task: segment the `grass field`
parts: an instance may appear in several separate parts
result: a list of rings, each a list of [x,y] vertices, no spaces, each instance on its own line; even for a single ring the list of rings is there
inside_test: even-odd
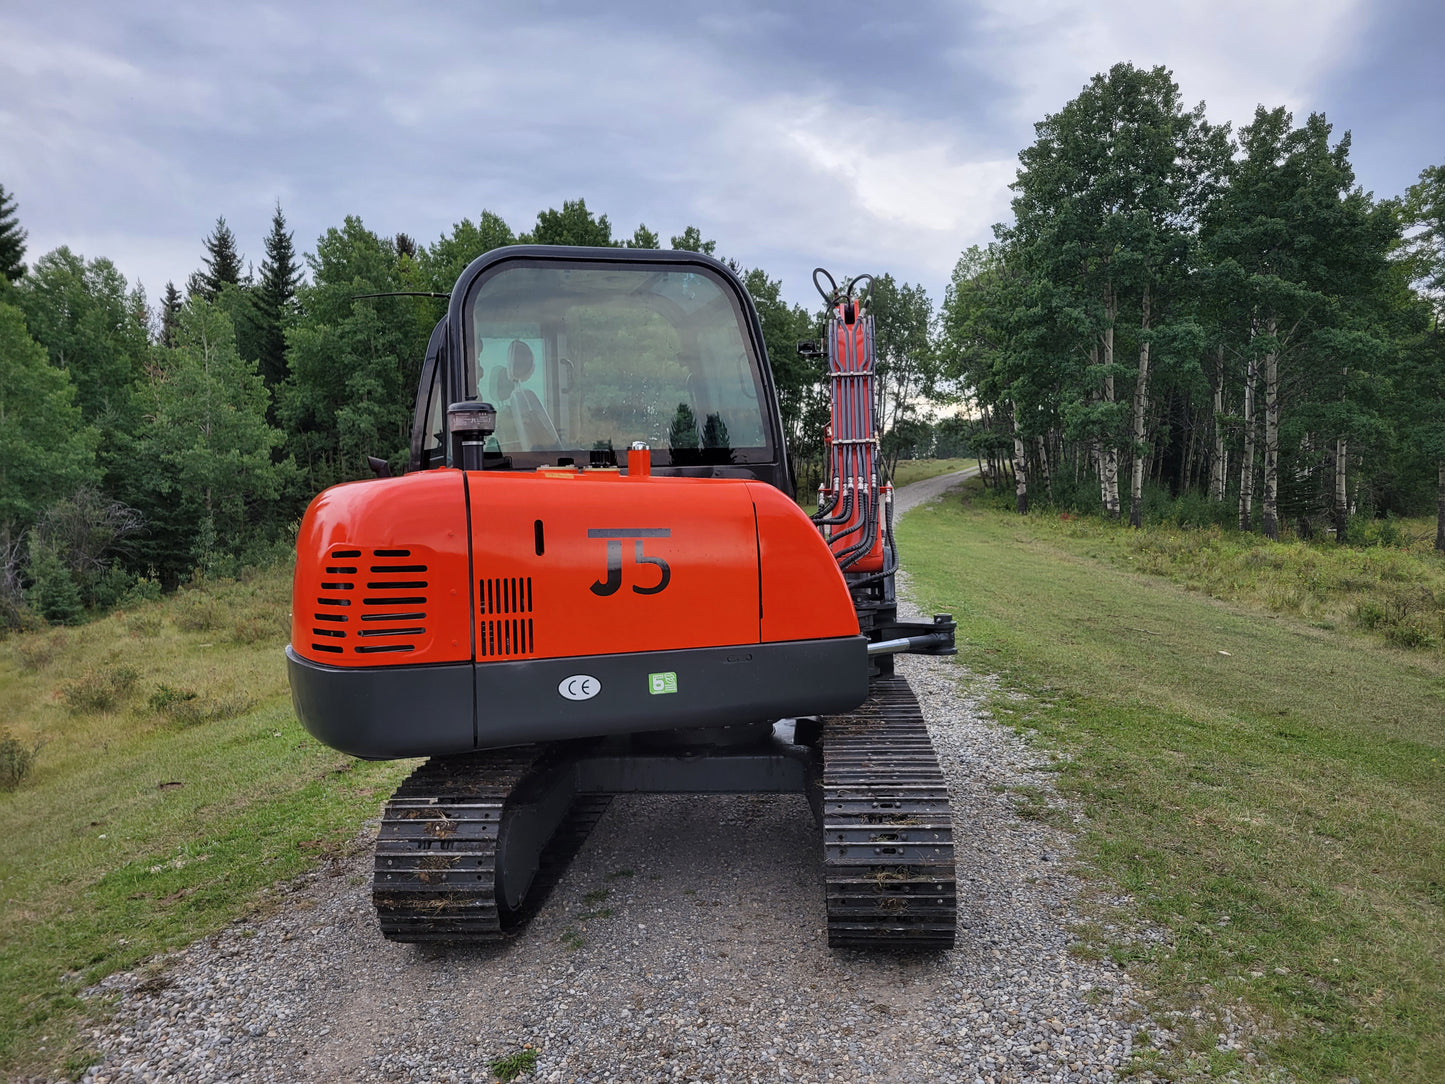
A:
[[[935,459],[899,460],[894,469],[892,481],[896,488],[943,474],[978,467],[978,459]]]
[[[1087,812],[1080,853],[1097,882],[1127,889],[1139,915],[1170,932],[1168,950],[1120,946],[1086,930],[1080,952],[1111,952],[1147,976],[1164,1010],[1201,1011],[1197,1026],[1184,1019],[1188,1057],[1170,1061],[1143,1043],[1138,1065],[1176,1074],[1254,1072],[1236,1053],[1214,1050],[1212,1015],[1245,1011],[1265,1026],[1267,1064],[1286,1066],[1304,1080],[1437,1081],[1445,1078],[1445,645],[1434,629],[1445,594],[1445,562],[1421,547],[1360,550],[1273,544],[1220,531],[1129,530],[1092,521],[1009,514],[952,499],[908,516],[899,541],[922,605],[956,614],[961,660],[972,672],[1002,677],[995,714],[1060,751],[1059,788]],[[20,787],[0,798],[0,1072],[58,1075],[85,1067],[80,991],[103,975],[204,936],[258,905],[267,886],[301,872],[352,837],[411,765],[359,763],[314,743],[293,720],[282,664],[290,576],[275,572],[193,590],[76,628],[15,635],[0,643],[0,704],[9,753],[39,751]],[[900,484],[973,464],[960,462],[900,463]]]
[[[77,1072],[90,1062],[78,1029],[85,1008],[76,995],[99,977],[208,934],[256,905],[265,886],[297,874],[350,838],[407,769],[407,764],[364,764],[320,746],[299,728],[291,708],[282,658],[289,604],[290,574],[274,571],[241,583],[221,583],[75,628],[14,635],[0,644],[0,705],[14,750],[39,750],[30,773],[13,793],[0,792],[0,1072],[50,1075]]]
[[[1184,1016],[1187,1057],[1141,1049],[1137,1067],[1184,1075],[1257,1071],[1235,1052],[1215,1050],[1215,1014],[1244,1012],[1262,1024],[1265,1063],[1287,1067],[1304,1080],[1435,1081],[1445,1079],[1445,651],[1421,641],[1398,647],[1359,613],[1398,585],[1418,596],[1445,583],[1445,563],[1429,553],[1372,555],[1197,533],[1137,532],[1096,522],[1009,514],[953,498],[909,515],[900,529],[900,545],[924,610],[951,610],[959,621],[960,662],[974,672],[1002,677],[995,715],[1061,752],[1059,788],[1088,814],[1079,841],[1083,861],[1096,877],[1130,892],[1140,916],[1168,930],[1168,948],[1152,950],[1087,941],[1080,951],[1111,951],[1145,973],[1165,1010],[1202,1010],[1196,1027]],[[1415,617],[1428,629],[1431,610],[1422,602]]]

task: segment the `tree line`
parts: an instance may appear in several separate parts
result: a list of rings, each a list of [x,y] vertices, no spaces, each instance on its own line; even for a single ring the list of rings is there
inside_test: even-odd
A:
[[[1011,485],[1020,511],[1039,500],[1142,522],[1146,498],[1191,501],[1200,519],[1307,536],[1328,521],[1344,542],[1351,513],[1420,513],[1436,496],[1445,549],[1445,353],[1439,319],[1445,291],[1445,166],[1430,167],[1402,199],[1376,200],[1355,185],[1347,135],[1336,140],[1321,114],[1297,127],[1285,109],[1261,110],[1236,134],[1185,107],[1169,72],[1122,64],[1095,77],[1079,96],[1036,126],[1037,140],[1020,153],[1011,223],[996,226],[994,243],[964,252],[938,310],[924,288],[879,275],[873,285],[885,458],[979,454],[993,483]],[[541,212],[522,234],[488,210],[424,246],[405,234],[381,236],[350,215],[301,255],[278,205],[255,269],[223,217],[203,242],[201,267],[153,304],[108,261],[59,248],[28,264],[14,196],[0,187],[0,620],[15,625],[28,611],[59,622],[205,574],[226,574],[284,553],[307,501],[327,485],[366,475],[368,454],[405,463],[418,368],[443,299],[369,294],[447,293],[472,258],[510,243],[661,247],[661,237],[643,224],[622,238],[580,198]],[[730,260],[758,307],[794,465],[804,490],[818,483],[828,408],[824,361],[798,355],[797,341],[818,336],[823,313],[783,301],[781,281]],[[717,253],[692,225],[670,238],[670,248]]]
[[[134,596],[159,593],[195,575],[226,575],[284,554],[307,502],[328,485],[369,475],[367,455],[382,456],[399,469],[407,459],[414,391],[429,334],[446,309],[443,297],[362,295],[449,293],[466,264],[491,248],[516,243],[657,248],[662,239],[643,224],[623,239],[581,199],[541,212],[532,229],[518,234],[491,211],[461,222],[428,246],[404,234],[382,237],[352,215],[321,235],[312,251],[300,257],[282,209],[276,208],[257,271],[222,216],[202,243],[203,261],[181,290],[171,281],[155,306],[105,258],[87,259],[62,246],[28,266],[14,199],[0,187],[0,566],[0,626],[19,624],[28,612],[63,623]],[[797,355],[796,342],[814,334],[818,315],[782,301],[780,281],[729,261],[756,301],[792,447],[819,446],[827,414],[820,364]],[[716,246],[691,225],[670,239],[670,248],[714,253]]]
[[[942,309],[938,338],[940,378],[965,391],[977,414],[976,448],[1014,485],[1018,510],[1039,499],[1091,507],[1139,526],[1148,485],[1194,501],[1199,517],[1280,538],[1286,531],[1307,538],[1325,526],[1346,542],[1350,514],[1417,513],[1437,504],[1437,547],[1445,551],[1445,344],[1439,327],[1445,283],[1445,166],[1430,166],[1402,199],[1375,200],[1355,183],[1348,132],[1337,140],[1322,113],[1297,124],[1286,108],[1261,108],[1237,133],[1206,120],[1203,104],[1187,110],[1169,71],[1121,64],[1095,77],[1074,100],[1036,125],[1037,141],[1020,153],[1010,224],[996,226],[994,244],[968,249],[956,267]]]

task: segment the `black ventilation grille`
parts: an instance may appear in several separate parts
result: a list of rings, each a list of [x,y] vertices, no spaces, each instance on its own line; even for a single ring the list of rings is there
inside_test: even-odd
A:
[[[481,580],[478,585],[479,610],[482,617],[479,623],[477,657],[513,657],[531,654],[535,651],[533,619],[528,616],[533,610],[532,578],[528,577],[501,577]]]
[[[369,549],[338,549],[329,553],[315,606],[312,650],[334,654],[382,654],[414,652],[427,631],[429,597],[428,567],[413,548]]]

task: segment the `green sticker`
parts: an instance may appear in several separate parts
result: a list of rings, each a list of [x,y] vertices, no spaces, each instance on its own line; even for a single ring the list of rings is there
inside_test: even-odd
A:
[[[654,673],[649,675],[649,692],[654,695],[674,693],[678,691],[676,672],[664,672],[662,673]]]

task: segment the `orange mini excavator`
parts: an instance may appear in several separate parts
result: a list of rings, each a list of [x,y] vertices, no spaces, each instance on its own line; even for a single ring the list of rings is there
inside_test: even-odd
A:
[[[398,941],[485,941],[503,937],[534,912],[616,793],[801,792],[822,828],[830,944],[841,946],[951,946],[955,935],[955,874],[948,794],[915,697],[891,666],[895,652],[953,653],[953,621],[897,621],[890,487],[880,481],[872,330],[866,277],[838,285],[822,270],[813,276],[831,311],[826,340],[799,349],[827,356],[832,397],[828,479],[813,518],[799,508],[759,319],[742,283],[721,262],[690,252],[526,246],[492,250],[464,270],[426,350],[406,474],[334,486],[313,500],[299,531],[288,667],[298,718],[319,741],[361,758],[429,757],[387,802],[377,843],[373,898],[384,935]]]

